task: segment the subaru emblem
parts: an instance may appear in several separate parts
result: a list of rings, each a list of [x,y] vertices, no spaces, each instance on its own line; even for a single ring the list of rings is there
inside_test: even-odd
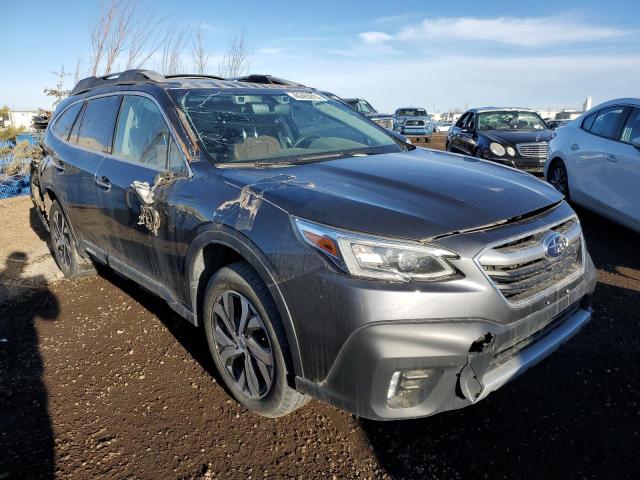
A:
[[[548,257],[553,258],[560,256],[566,249],[568,245],[568,241],[566,237],[558,232],[552,232],[546,236],[543,241],[543,247],[545,252]]]

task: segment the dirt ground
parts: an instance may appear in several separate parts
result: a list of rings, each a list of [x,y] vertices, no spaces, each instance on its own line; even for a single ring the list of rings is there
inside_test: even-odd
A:
[[[640,236],[586,211],[578,210],[590,251],[599,272],[599,285],[594,297],[595,319],[587,328],[543,363],[473,407],[420,420],[383,423],[362,420],[315,401],[286,417],[274,420],[257,417],[234,403],[217,381],[202,332],[180,319],[161,301],[131,283],[106,270],[93,277],[75,281],[57,280],[46,252],[45,235],[31,216],[28,197],[0,203],[0,269],[5,262],[2,281],[21,288],[18,295],[9,292],[0,308],[0,479],[52,478],[386,478],[637,478],[640,465],[640,407],[638,403],[640,388],[640,316]]]

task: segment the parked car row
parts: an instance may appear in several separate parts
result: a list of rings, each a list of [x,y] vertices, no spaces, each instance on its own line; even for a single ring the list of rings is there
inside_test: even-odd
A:
[[[532,176],[488,161],[419,148],[402,141],[332,96],[309,87],[262,78],[232,80],[201,76],[164,76],[155,72],[135,70],[81,81],[57,109],[43,139],[44,159],[33,163],[33,202],[50,229],[53,255],[65,276],[77,277],[94,262],[104,264],[155,293],[188,322],[201,327],[217,371],[230,393],[247,409],[270,418],[290,413],[313,397],[367,418],[388,420],[420,417],[473,405],[557,349],[591,319],[590,297],[597,281],[576,214],[556,189]],[[535,129],[536,119],[526,112],[474,110],[456,129],[487,136],[489,155],[516,158],[518,139],[500,134],[523,122]]]

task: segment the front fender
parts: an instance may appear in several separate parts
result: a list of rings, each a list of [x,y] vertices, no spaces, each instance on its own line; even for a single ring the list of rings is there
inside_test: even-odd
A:
[[[286,335],[294,369],[293,375],[304,376],[296,332],[290,313],[276,279],[275,273],[268,260],[251,240],[232,229],[223,225],[211,223],[195,237],[188,248],[186,257],[187,275],[189,282],[189,290],[191,309],[194,313],[194,323],[199,326],[200,322],[198,307],[198,289],[200,282],[200,277],[205,268],[203,251],[206,246],[214,244],[225,246],[233,250],[253,267],[265,283],[270,292],[278,310]]]

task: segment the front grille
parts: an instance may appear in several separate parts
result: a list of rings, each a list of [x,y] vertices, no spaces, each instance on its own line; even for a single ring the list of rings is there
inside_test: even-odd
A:
[[[374,119],[374,121],[384,128],[391,129],[392,127],[392,120],[390,119],[383,118],[381,119]]]
[[[405,125],[410,126],[423,126],[425,125],[424,121],[416,120],[408,120],[405,124]]]
[[[553,330],[557,328],[580,308],[581,301],[577,301],[558,315],[537,326],[535,330],[526,333],[513,339],[509,343],[502,345],[498,351],[494,353],[490,366],[494,366],[504,362],[520,352],[521,350],[550,333]]]
[[[530,143],[518,144],[516,145],[518,152],[522,157],[533,158],[546,158],[547,154],[548,143],[544,142],[538,142],[536,143]]]
[[[482,253],[478,260],[479,264],[495,286],[508,301],[515,303],[527,300],[562,282],[583,268],[583,255],[581,227],[576,218],[572,218],[559,224],[492,247]],[[543,245],[543,240],[553,231],[564,235],[567,240],[567,245],[564,251],[558,256],[553,258],[548,256]]]

